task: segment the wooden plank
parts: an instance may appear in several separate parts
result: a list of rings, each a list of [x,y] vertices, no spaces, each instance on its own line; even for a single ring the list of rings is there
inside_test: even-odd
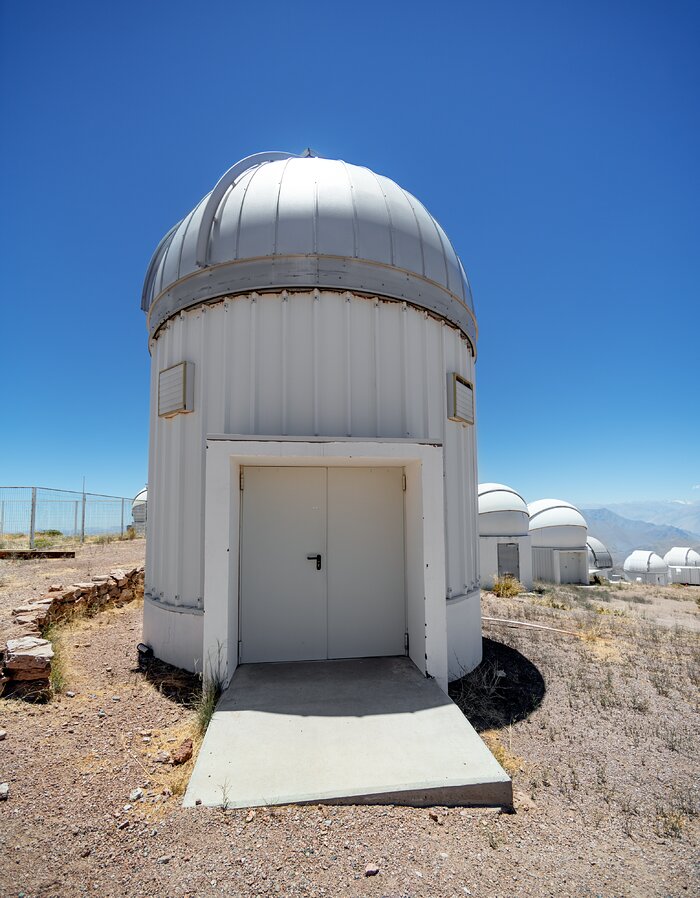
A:
[[[20,559],[55,558],[75,558],[75,551],[65,550],[0,550],[0,559]]]

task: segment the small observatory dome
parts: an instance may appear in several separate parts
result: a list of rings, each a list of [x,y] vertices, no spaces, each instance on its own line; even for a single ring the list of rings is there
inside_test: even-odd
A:
[[[307,154],[270,152],[249,156],[231,167],[197,206],[164,236],[149,264],[140,301],[147,317],[151,358],[148,546],[145,575],[144,639],[158,658],[192,671],[220,664],[226,683],[239,663],[322,660],[407,654],[442,685],[479,665],[482,651],[474,401],[476,326],[471,291],[462,265],[444,230],[416,198],[387,177],[341,160]]]
[[[587,523],[577,508],[564,500],[554,499],[541,499],[529,504],[530,523],[529,527],[532,549],[533,576],[535,580],[558,583],[588,583]]]
[[[528,534],[529,528],[529,516],[527,503],[515,490],[505,485],[496,483],[483,483],[478,485],[479,536],[524,536]]]
[[[491,589],[496,579],[509,575],[517,579],[528,589],[532,586],[532,556],[529,532],[529,517],[527,504],[521,495],[508,486],[496,483],[483,483],[478,486],[480,573],[482,588]]]
[[[463,267],[445,232],[419,201],[393,181],[366,168],[339,160],[274,152],[251,155],[232,166],[203,200],[163,238],[151,261],[143,289],[142,308],[147,312],[151,336],[175,312],[220,295],[285,288],[326,288],[358,291],[403,300],[453,322],[475,345],[476,327],[471,292]]]
[[[589,534],[587,542],[589,569],[591,573],[608,571],[613,568],[613,563],[611,554],[605,545],[599,540]]]
[[[136,495],[132,502],[132,515],[134,527],[139,534],[145,532],[147,517],[147,486]]]
[[[667,585],[670,581],[669,568],[663,559],[657,554],[649,550],[636,550],[628,556],[623,565],[623,571],[626,580],[648,583],[658,585]]]
[[[528,509],[530,517],[529,527],[533,546],[551,547],[560,549],[569,548],[581,548],[586,546],[587,534],[587,524],[580,511],[573,505],[565,501],[557,499],[541,499],[529,504]]]
[[[665,555],[663,560],[668,566],[691,567],[700,567],[700,553],[689,547],[672,547]]]

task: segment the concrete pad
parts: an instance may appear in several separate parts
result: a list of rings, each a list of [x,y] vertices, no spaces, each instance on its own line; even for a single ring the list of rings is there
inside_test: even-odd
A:
[[[408,658],[374,658],[357,660],[244,665],[238,668],[227,691],[221,697],[208,729],[184,798],[184,805],[247,807],[310,802],[343,803],[385,803],[415,805],[512,805],[512,782],[458,708],[433,680],[425,678]]]

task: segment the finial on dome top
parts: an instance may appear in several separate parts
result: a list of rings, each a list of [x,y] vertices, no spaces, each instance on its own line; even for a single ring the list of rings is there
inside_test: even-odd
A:
[[[315,157],[319,156],[318,152],[307,146],[300,155],[304,158]]]

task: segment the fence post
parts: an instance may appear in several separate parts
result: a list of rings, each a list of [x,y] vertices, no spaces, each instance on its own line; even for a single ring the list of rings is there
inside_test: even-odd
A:
[[[121,501],[121,530],[120,534],[123,538],[124,534],[124,498],[122,498]]]
[[[84,543],[85,539],[85,528],[86,506],[86,494],[83,490],[82,497],[82,505],[81,528],[81,542]]]
[[[30,523],[29,546],[30,550],[35,548],[35,536],[36,514],[36,487],[32,487]]]
[[[74,519],[73,536],[77,538],[78,532],[78,513],[79,501],[75,499],[74,506],[75,504],[74,511]]]

